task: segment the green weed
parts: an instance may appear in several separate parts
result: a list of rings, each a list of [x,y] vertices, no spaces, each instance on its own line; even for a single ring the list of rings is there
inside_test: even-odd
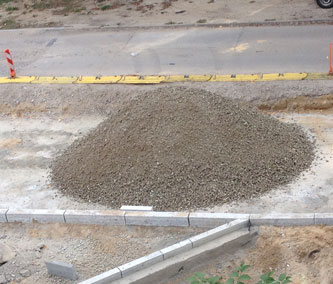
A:
[[[191,284],[242,284],[249,283],[248,281],[252,280],[250,276],[246,272],[250,267],[250,265],[246,265],[243,263],[238,267],[237,267],[233,273],[229,277],[226,281],[222,281],[220,276],[206,277],[203,273],[197,272],[191,277],[186,280]],[[276,280],[274,276],[274,270],[266,274],[261,275],[260,280],[252,283],[261,284],[286,284],[291,283],[291,277],[285,274],[281,274]]]

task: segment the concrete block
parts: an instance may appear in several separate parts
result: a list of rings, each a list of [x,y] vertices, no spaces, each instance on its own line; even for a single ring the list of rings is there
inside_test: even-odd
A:
[[[193,243],[193,248],[200,246],[206,243],[238,230],[239,230],[243,228],[249,227],[249,220],[247,219],[239,219],[241,220],[236,220],[218,227],[203,233],[190,238],[189,240]]]
[[[57,276],[72,280],[77,280],[78,278],[77,273],[75,267],[71,264],[69,264],[61,262],[51,261],[53,262],[45,262],[47,268],[48,274],[55,276]]]
[[[203,213],[197,212],[199,213],[190,213],[189,218],[189,220],[190,226],[199,227],[210,228],[214,228],[221,225],[225,224],[238,219],[249,219],[250,214],[245,214],[223,213],[211,213],[201,212]]]
[[[153,211],[153,207],[151,206],[128,206],[125,205],[121,206],[120,210],[123,211]]]
[[[0,209],[0,223],[4,223],[8,221],[7,220],[6,214],[8,210],[9,209]]]
[[[130,225],[151,226],[178,226],[185,227],[189,226],[189,222],[188,217],[189,213],[187,212],[131,212],[126,212],[125,217],[126,225]]]
[[[251,226],[303,226],[314,225],[315,223],[315,217],[314,213],[291,213],[285,214],[279,213],[276,213],[272,214],[250,214],[250,220]]]
[[[90,224],[111,225],[125,225],[125,217],[124,219],[125,212],[118,210],[66,210],[65,215],[64,213],[66,223],[77,224]]]
[[[6,214],[8,222],[14,222],[31,223],[35,222],[42,223],[64,223],[64,216],[65,210],[61,210],[35,209],[9,209],[7,213]]]
[[[315,213],[315,224],[318,225],[333,225],[333,213]]]
[[[182,241],[173,245],[168,247],[161,250],[159,251],[163,254],[164,260],[165,260],[172,257],[184,252],[188,251],[192,249],[192,242],[188,239],[183,241]]]
[[[118,280],[121,279],[121,272],[118,268],[114,268],[116,269],[113,269],[103,273],[79,283],[80,284],[108,284],[112,281]]]
[[[123,278],[133,273],[143,269],[151,266],[159,262],[163,261],[163,254],[159,251],[158,251],[138,259],[132,261],[126,264],[122,265],[118,267],[121,272]]]

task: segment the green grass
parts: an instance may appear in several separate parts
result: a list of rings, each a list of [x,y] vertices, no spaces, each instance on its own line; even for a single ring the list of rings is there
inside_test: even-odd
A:
[[[3,4],[8,3],[13,1],[11,0],[0,0],[0,6]]]
[[[34,0],[34,2],[32,6],[33,9],[43,11],[41,10],[54,9],[61,9],[56,13],[62,14],[66,14],[79,11],[80,9],[84,9],[85,8],[80,5],[82,1],[76,0]]]

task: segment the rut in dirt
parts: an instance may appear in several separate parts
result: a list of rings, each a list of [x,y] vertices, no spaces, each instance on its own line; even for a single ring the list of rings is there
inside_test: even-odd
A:
[[[51,169],[52,183],[65,194],[81,200],[103,204],[117,209],[122,205],[152,205],[157,210],[179,210],[205,208],[229,202],[256,197],[281,185],[289,183],[303,171],[309,168],[314,158],[314,145],[298,125],[281,123],[275,118],[265,115],[250,107],[242,105],[221,95],[202,90],[171,87],[147,92],[133,99],[84,137],[77,140],[54,160]]]

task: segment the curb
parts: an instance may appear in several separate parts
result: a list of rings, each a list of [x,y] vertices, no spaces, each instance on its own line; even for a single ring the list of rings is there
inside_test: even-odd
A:
[[[291,26],[314,25],[333,25],[333,20],[329,19],[313,19],[311,20],[297,20],[275,21],[269,21],[247,22],[219,23],[206,23],[198,24],[200,23],[188,24],[159,25],[148,26],[144,25],[136,26],[110,26],[106,25],[85,27],[79,28],[80,31],[103,30],[115,30],[119,31],[124,30],[142,30],[165,29],[171,29],[207,28],[230,28],[253,27],[280,26]],[[63,27],[55,27],[54,29],[68,29],[76,26],[65,26]],[[49,27],[48,27],[43,28],[46,29],[53,29]]]
[[[56,223],[79,224],[111,225],[132,226],[163,226],[186,227],[214,228],[239,219],[245,220],[249,220],[251,226],[299,226],[322,225],[333,225],[333,213],[281,213],[259,214],[220,213],[182,212],[132,211],[110,210],[89,210],[27,209],[0,209],[0,223],[11,223],[15,222],[28,223]]]
[[[139,271],[150,267],[155,264],[162,262],[165,260],[185,252],[192,250],[192,249],[212,241],[222,237],[226,235],[244,228],[249,228],[250,224],[248,219],[240,219],[221,226],[185,240],[168,247],[145,256],[120,266],[104,273],[91,278],[79,283],[82,284],[101,284],[108,283],[111,281],[118,280]]]
[[[36,84],[156,84],[182,82],[253,82],[276,81],[307,80],[333,80],[333,76],[328,75],[328,73],[259,73],[257,74],[230,74],[222,75],[218,74],[200,75],[195,74],[189,75],[127,75],[105,76],[98,77],[90,76],[72,76],[68,77],[54,76],[23,76],[12,79],[7,77],[0,77],[0,84],[11,84],[15,83]]]

